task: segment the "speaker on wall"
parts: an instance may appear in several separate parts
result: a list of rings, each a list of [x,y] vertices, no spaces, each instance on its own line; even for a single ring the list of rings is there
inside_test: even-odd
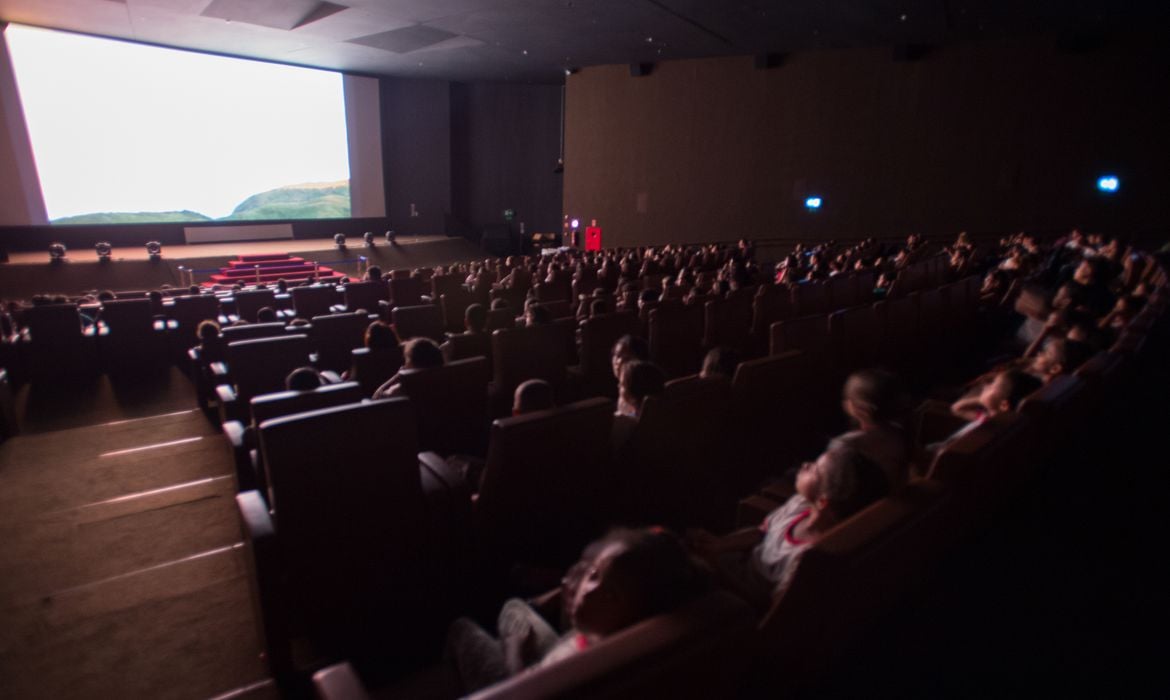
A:
[[[642,77],[650,75],[654,67],[654,63],[630,63],[630,73],[631,77]]]
[[[775,68],[782,65],[785,58],[785,54],[772,52],[754,54],[754,67],[758,70],[765,70]]]

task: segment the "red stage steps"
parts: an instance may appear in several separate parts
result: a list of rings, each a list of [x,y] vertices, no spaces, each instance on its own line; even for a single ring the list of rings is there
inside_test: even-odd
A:
[[[282,278],[290,283],[300,282],[314,275],[318,281],[342,282],[349,278],[325,266],[316,266],[300,257],[295,257],[288,254],[253,254],[238,256],[237,260],[230,261],[227,267],[221,268],[219,273],[211,275],[206,285],[254,284],[258,282],[273,283]]]

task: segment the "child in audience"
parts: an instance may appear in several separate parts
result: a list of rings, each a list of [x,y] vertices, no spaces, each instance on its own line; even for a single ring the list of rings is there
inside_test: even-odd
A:
[[[286,377],[285,384],[286,390],[293,391],[311,391],[325,384],[320,373],[312,367],[304,366],[294,370]]]
[[[611,352],[611,365],[614,378],[620,381],[622,374],[622,369],[627,362],[634,360],[649,361],[649,347],[645,340],[639,337],[631,335],[625,335],[616,342]]]
[[[891,373],[881,370],[869,369],[856,372],[846,380],[841,407],[857,428],[838,437],[840,443],[857,450],[878,465],[886,476],[891,493],[899,492],[905,485],[909,477],[910,440],[906,429],[907,397],[898,379]]]
[[[547,381],[539,379],[532,379],[523,382],[517,387],[514,393],[513,415],[517,416],[538,411],[555,408],[553,386]]]
[[[796,494],[768,516],[758,528],[746,528],[721,537],[704,530],[693,530],[687,534],[691,550],[709,564],[723,583],[760,608],[766,608],[774,593],[782,589],[790,578],[802,553],[825,533],[869,505],[888,494],[888,482],[881,468],[856,449],[834,439],[816,461],[805,463],[796,479]]]
[[[444,366],[444,357],[438,345],[429,338],[420,337],[408,340],[403,346],[404,362],[402,369],[426,369]],[[403,395],[400,382],[400,377],[398,373],[376,390],[372,398],[376,399],[387,398]]]
[[[735,372],[739,362],[738,353],[730,347],[720,346],[709,350],[704,358],[699,376],[703,379],[721,377],[731,381],[734,377]]]
[[[952,414],[969,422],[941,442],[927,445],[925,449],[928,454],[923,456],[922,462],[926,463],[931,456],[967,434],[989,419],[997,415],[1015,410],[1026,397],[1043,387],[1043,382],[1034,375],[1019,369],[1007,369],[999,373],[990,381],[985,383],[978,395],[964,398],[957,401],[951,407]]]
[[[275,310],[270,307],[262,307],[257,311],[257,315],[256,317],[257,323],[273,323],[279,321]]]
[[[1035,376],[1046,382],[1059,375],[1072,373],[1082,364],[1090,358],[1093,353],[1091,346],[1085,343],[1060,337],[1052,337],[1046,341],[1040,353],[1036,355],[1030,366],[1029,371]]]
[[[448,630],[447,656],[453,663],[466,692],[472,692],[530,669],[544,668],[598,644],[610,636],[651,617],[669,612],[708,589],[709,582],[674,535],[658,529],[616,530],[588,547],[562,583],[561,599],[571,629],[562,635],[525,601],[509,599],[500,610],[495,638],[468,618],[457,619]]]
[[[201,322],[195,330],[200,342],[198,346],[200,360],[205,363],[219,362],[226,361],[226,345],[222,340],[220,324],[210,318]]]
[[[620,450],[629,440],[641,416],[645,398],[662,394],[666,380],[666,374],[660,368],[650,362],[639,360],[633,360],[625,363],[622,368],[619,384],[619,395],[612,430],[612,446],[615,451]]]

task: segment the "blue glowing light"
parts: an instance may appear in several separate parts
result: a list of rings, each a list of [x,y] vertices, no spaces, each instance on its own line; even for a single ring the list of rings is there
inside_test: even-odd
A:
[[[1098,190],[1104,193],[1113,193],[1118,191],[1119,187],[1119,178],[1114,175],[1103,175],[1097,181],[1097,186]]]
[[[805,205],[807,209],[812,210],[816,210],[821,208],[823,201],[821,197],[817,196],[810,196],[805,201]]]

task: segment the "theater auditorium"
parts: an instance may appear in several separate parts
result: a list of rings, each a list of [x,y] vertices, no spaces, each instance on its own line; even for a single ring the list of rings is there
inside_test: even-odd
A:
[[[1162,569],[1167,479],[1159,436],[1170,418],[1170,174],[1170,61],[1165,7],[1087,2],[567,0],[0,0],[0,698],[168,698],[187,699],[544,698],[1165,697],[1167,579]]]

